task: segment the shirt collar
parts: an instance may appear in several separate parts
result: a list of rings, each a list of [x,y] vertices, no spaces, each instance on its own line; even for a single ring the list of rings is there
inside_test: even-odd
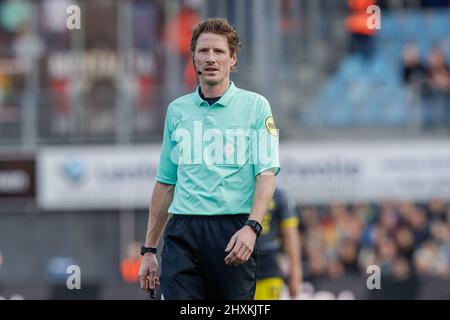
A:
[[[230,85],[222,96],[215,104],[224,107],[226,107],[230,102],[236,92],[236,88],[233,82],[231,81],[230,80]],[[199,87],[197,87],[195,93],[194,101],[197,106],[209,106],[208,102],[202,99],[199,93]]]

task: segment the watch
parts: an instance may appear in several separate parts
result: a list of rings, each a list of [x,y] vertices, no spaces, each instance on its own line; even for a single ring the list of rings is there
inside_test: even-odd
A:
[[[157,252],[157,248],[141,246],[140,254],[143,256],[144,255],[147,253],[151,253],[156,254]]]
[[[245,224],[246,225],[250,226],[256,234],[258,237],[262,231],[262,227],[260,223],[258,221],[254,220],[247,220]]]

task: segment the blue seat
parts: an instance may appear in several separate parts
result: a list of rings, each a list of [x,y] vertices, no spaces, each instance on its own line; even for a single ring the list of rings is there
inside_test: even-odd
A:
[[[380,103],[380,111],[381,121],[384,126],[402,126],[407,123],[408,116],[406,107],[405,102],[404,92],[402,88],[396,88],[390,90],[383,94]]]
[[[327,109],[323,107],[321,115],[324,120],[324,124],[330,127],[344,127],[350,125],[352,122],[352,114],[351,105],[345,97],[343,97],[339,100],[329,104]]]

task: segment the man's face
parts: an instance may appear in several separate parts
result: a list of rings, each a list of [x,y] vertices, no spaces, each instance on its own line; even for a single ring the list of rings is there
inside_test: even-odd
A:
[[[224,81],[228,83],[229,80],[231,67],[236,63],[236,57],[230,55],[230,50],[226,36],[210,33],[202,33],[198,38],[194,55],[194,59],[197,70],[202,72],[200,79],[204,83],[209,86],[214,86],[224,82]]]

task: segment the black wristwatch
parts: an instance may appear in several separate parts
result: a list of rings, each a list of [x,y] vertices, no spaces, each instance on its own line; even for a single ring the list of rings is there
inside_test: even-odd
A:
[[[141,246],[140,254],[143,256],[144,255],[149,252],[155,254],[157,253],[157,248]]]
[[[246,225],[250,226],[256,234],[258,236],[260,235],[262,231],[262,227],[260,223],[258,221],[254,220],[247,220],[245,224]]]

